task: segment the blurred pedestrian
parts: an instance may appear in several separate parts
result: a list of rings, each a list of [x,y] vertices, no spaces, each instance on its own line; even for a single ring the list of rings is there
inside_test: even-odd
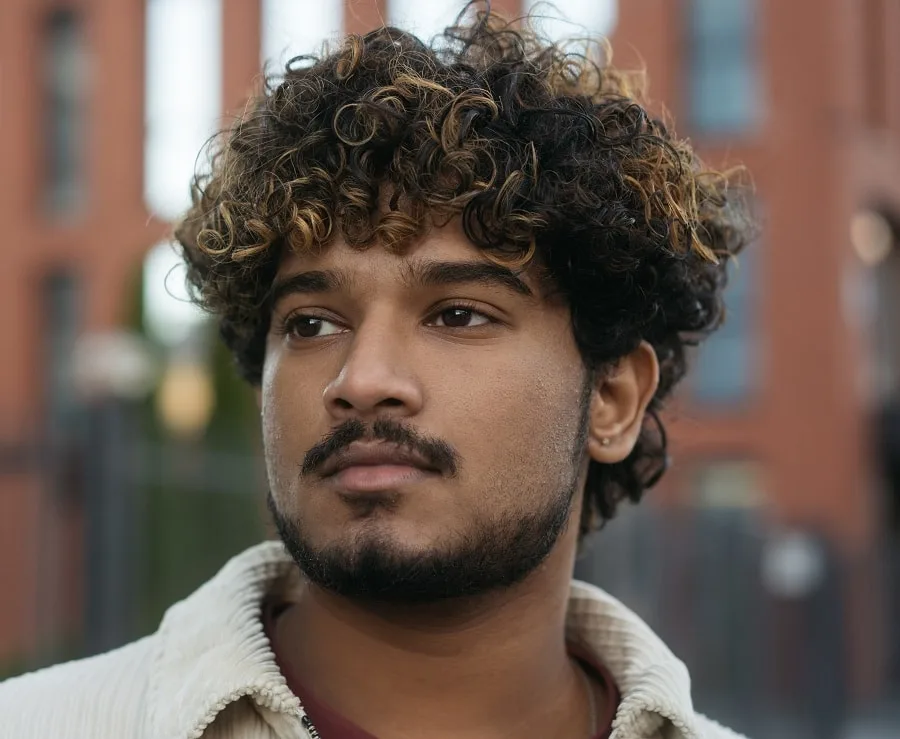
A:
[[[211,581],[169,611],[156,634],[117,651],[13,680],[0,687],[3,737],[412,737],[709,738],[737,736],[693,711],[687,669],[633,613],[602,591],[570,579],[581,537],[613,516],[620,501],[637,501],[667,468],[666,438],[658,412],[685,370],[685,350],[720,324],[726,265],[748,238],[732,176],[706,169],[689,146],[644,109],[639,77],[613,68],[599,43],[572,54],[526,29],[483,12],[467,14],[432,45],[392,27],[349,39],[317,60],[298,59],[255,100],[220,143],[210,170],[197,180],[192,208],[176,231],[198,302],[218,317],[223,338],[258,397],[269,485],[268,502],[282,542],[262,544],[236,557]]]

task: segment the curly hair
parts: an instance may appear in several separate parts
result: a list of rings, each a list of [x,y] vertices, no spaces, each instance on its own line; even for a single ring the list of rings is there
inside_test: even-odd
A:
[[[279,77],[271,77],[234,126],[216,140],[209,170],[194,179],[192,207],[176,229],[196,301],[218,317],[221,335],[245,379],[260,383],[271,312],[269,294],[280,259],[287,250],[305,251],[327,244],[337,233],[353,248],[364,249],[375,243],[399,252],[434,226],[459,218],[468,239],[490,259],[519,268],[534,267],[544,285],[568,304],[574,337],[588,372],[604,371],[647,340],[660,361],[660,381],[635,448],[621,464],[589,464],[581,526],[582,534],[612,517],[620,500],[638,501],[668,467],[666,435],[658,412],[686,369],[687,351],[722,322],[726,265],[750,237],[739,173],[707,170],[688,144],[646,111],[642,75],[613,68],[607,45],[589,39],[570,45],[552,43],[523,23],[506,23],[482,3],[472,3],[453,25],[428,44],[392,26],[348,37],[335,50],[292,59]]]

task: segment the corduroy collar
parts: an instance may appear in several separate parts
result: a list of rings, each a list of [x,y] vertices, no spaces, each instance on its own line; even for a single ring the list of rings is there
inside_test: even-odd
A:
[[[167,610],[158,634],[160,643],[148,688],[149,737],[200,737],[221,711],[242,697],[254,701],[260,709],[299,727],[304,714],[298,699],[292,694],[278,668],[261,621],[262,600],[278,582],[290,576],[295,566],[279,542],[264,542],[231,559],[217,575],[184,600]],[[584,647],[612,672],[622,696],[611,739],[664,736],[668,739],[700,739],[691,699],[687,668],[638,617],[618,601],[594,586],[573,580],[567,614],[567,639]]]

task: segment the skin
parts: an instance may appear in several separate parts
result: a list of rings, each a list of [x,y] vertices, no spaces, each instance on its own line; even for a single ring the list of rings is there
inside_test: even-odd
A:
[[[523,275],[531,296],[496,283],[420,284],[410,277],[430,262],[489,262],[454,223],[433,231],[400,256],[378,247],[356,252],[337,240],[315,255],[288,255],[280,266],[276,284],[312,270],[331,270],[342,278],[334,290],[285,293],[274,305],[259,399],[271,494],[279,515],[302,523],[313,547],[351,551],[364,546],[388,546],[401,557],[452,550],[479,522],[531,512],[574,480],[576,493],[566,527],[547,558],[518,584],[474,596],[413,605],[365,602],[346,598],[310,583],[295,595],[295,604],[277,622],[273,648],[296,675],[314,675],[316,695],[345,717],[382,739],[462,737],[588,736],[588,699],[563,642],[566,605],[577,543],[582,491],[590,457],[606,464],[622,460],[634,447],[646,408],[658,384],[658,362],[647,343],[593,381],[586,439],[579,449],[580,404],[586,375],[572,332],[567,307],[544,299],[530,275]],[[416,474],[384,491],[385,505],[365,504],[343,494],[335,480],[297,474],[305,454],[333,429],[349,419],[393,419],[452,446],[459,458],[456,476]],[[607,696],[594,684],[601,713]]]

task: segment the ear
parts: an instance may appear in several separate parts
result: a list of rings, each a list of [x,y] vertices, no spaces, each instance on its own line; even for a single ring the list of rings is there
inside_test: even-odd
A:
[[[630,454],[638,440],[646,411],[657,389],[659,382],[659,361],[650,343],[642,342],[633,352],[619,360],[609,373],[598,375],[592,394],[589,418],[588,452],[593,460],[605,464],[621,462]]]

